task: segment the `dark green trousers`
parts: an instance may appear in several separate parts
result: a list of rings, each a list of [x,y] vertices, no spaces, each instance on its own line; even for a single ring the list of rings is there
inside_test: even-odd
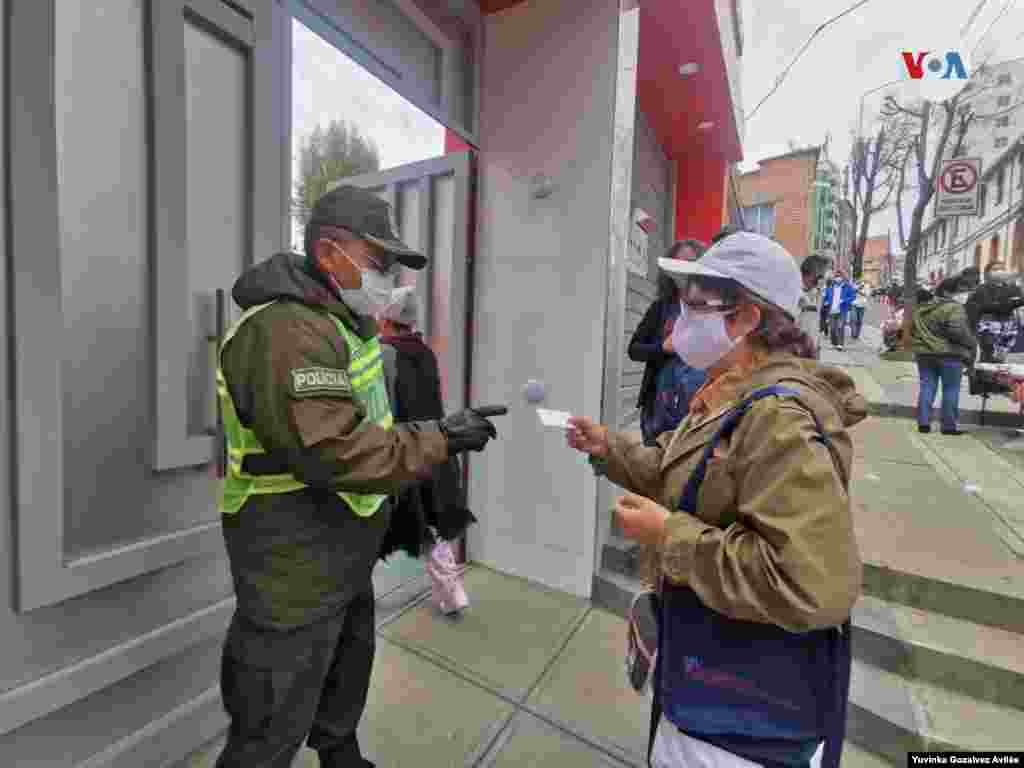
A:
[[[224,705],[231,719],[227,743],[218,760],[216,768],[288,768],[308,734],[308,747],[319,751],[322,768],[358,768],[372,764],[362,759],[355,733],[367,699],[375,648],[374,598],[372,590],[358,594],[339,611],[312,624],[287,631],[257,626],[236,611],[229,628],[222,657],[221,686]]]

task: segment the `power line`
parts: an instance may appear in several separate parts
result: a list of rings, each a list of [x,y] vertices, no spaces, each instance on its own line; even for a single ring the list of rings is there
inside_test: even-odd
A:
[[[971,52],[972,57],[994,26],[1007,12],[1016,1],[1017,0],[1008,0],[1004,3],[1003,7],[979,38]]]
[[[857,3],[819,25],[800,49],[790,63],[777,78],[774,86],[754,108],[751,112],[744,116],[744,120],[750,120],[760,108],[779,88],[793,67],[807,49],[814,38],[830,25],[866,4],[871,0],[861,0]]]
[[[976,20],[981,11],[987,4],[989,0],[980,0],[980,1],[970,16],[962,29],[960,34],[961,38],[965,37],[970,28]]]

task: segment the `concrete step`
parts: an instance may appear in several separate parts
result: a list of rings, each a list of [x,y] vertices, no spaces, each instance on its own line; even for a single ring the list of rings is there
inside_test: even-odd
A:
[[[594,605],[622,618],[626,618],[634,596],[641,590],[639,579],[629,577],[615,571],[603,568],[593,579],[592,598]]]
[[[956,618],[968,622],[1004,630],[1024,636],[1024,597],[1017,592],[1015,586],[997,590],[960,582],[947,581],[934,576],[908,572],[885,564],[865,562],[863,593],[890,602]]]
[[[986,702],[1024,710],[1024,636],[1001,629],[972,623],[966,621],[865,595],[858,602],[853,611],[853,649],[858,659],[892,673],[958,692]]]
[[[635,542],[629,541],[612,531],[602,551],[602,568],[632,578],[637,578],[639,574],[639,545]]]
[[[917,680],[909,680],[855,658],[851,678],[847,736],[850,741],[894,763],[905,765],[907,751],[980,751],[1005,749],[1020,750],[1024,743],[1021,725],[1024,721],[1024,711],[987,702]]]

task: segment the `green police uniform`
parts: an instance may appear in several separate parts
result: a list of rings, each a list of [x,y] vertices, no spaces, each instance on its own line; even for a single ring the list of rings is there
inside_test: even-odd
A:
[[[222,346],[218,382],[229,452],[228,470],[220,496],[224,534],[238,603],[225,644],[221,685],[225,706],[232,720],[228,742],[217,766],[288,766],[304,739],[320,752],[322,766],[362,765],[354,732],[365,704],[374,652],[374,609],[371,576],[392,511],[386,497],[429,474],[432,466],[448,460],[446,437],[432,424],[393,425],[385,391],[379,348],[372,321],[354,315],[298,255],[281,253],[247,271],[236,283],[232,296],[245,312]]]

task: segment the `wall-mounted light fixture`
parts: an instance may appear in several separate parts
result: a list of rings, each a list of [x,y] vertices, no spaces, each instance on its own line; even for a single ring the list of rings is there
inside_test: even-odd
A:
[[[705,131],[709,130],[714,127],[715,123],[712,121],[704,121],[699,123],[697,127],[698,131]]]
[[[554,190],[554,183],[552,179],[543,173],[537,173],[531,179],[531,196],[535,199],[543,199],[551,196]]]
[[[679,66],[679,74],[683,77],[689,77],[699,72],[700,68],[699,64],[696,62],[689,62]]]

